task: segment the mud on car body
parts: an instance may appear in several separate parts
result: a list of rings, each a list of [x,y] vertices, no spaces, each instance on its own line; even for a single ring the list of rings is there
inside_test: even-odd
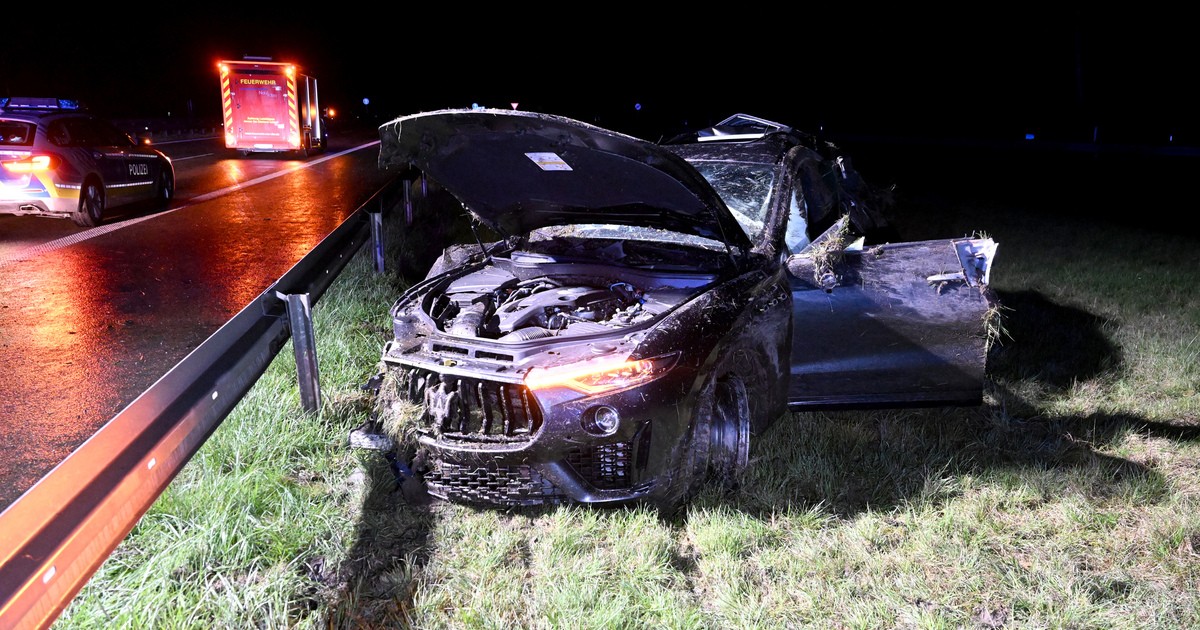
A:
[[[980,403],[985,365],[985,319],[994,302],[986,285],[996,244],[987,238],[891,244],[878,241],[888,233],[881,202],[836,148],[781,124],[740,114],[704,130],[659,145],[559,116],[506,110],[446,110],[401,117],[381,126],[380,167],[419,170],[453,195],[471,217],[499,236],[492,241],[448,246],[424,280],[408,288],[391,307],[393,338],[384,346],[377,378],[377,427],[388,434],[400,467],[438,498],[500,507],[561,502],[603,503],[646,502],[664,507],[679,507],[707,481],[734,483],[748,462],[750,441],[776,421],[803,421],[788,410]]]
[[[94,227],[100,223],[106,209],[139,202],[168,203],[174,194],[175,178],[171,160],[160,151],[139,143],[106,120],[89,113],[76,101],[52,98],[7,97],[0,99],[0,214],[69,218],[79,227]]]

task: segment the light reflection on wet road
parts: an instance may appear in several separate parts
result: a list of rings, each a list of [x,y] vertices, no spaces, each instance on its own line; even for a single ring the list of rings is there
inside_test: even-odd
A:
[[[346,155],[298,161],[246,158],[196,160],[194,164],[176,163],[180,181],[172,212],[107,221],[92,239],[76,227],[42,224],[52,240],[59,231],[70,243],[45,253],[29,247],[36,239],[15,237],[0,249],[0,452],[0,508],[5,507],[290,268],[392,177],[377,169],[377,147],[364,135],[365,145],[332,146],[331,154],[346,148]],[[0,220],[0,242],[7,242],[3,227],[25,221],[53,221],[26,217],[5,217]],[[272,178],[270,174],[295,169]]]

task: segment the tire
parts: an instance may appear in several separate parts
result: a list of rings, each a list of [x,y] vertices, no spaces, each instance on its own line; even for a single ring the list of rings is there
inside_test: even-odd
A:
[[[728,375],[711,381],[702,392],[695,409],[692,425],[684,442],[683,451],[677,462],[678,471],[675,480],[657,502],[661,510],[669,514],[676,514],[709,484],[713,484],[725,491],[736,490],[748,465],[751,430],[751,417],[745,384],[736,376]]]
[[[749,449],[751,429],[751,420],[748,397],[744,383],[735,376],[719,381],[715,389],[711,420],[709,470],[712,478],[727,490],[736,490],[749,462]]]
[[[163,169],[160,172],[156,186],[156,205],[162,209],[166,209],[174,196],[175,184],[174,177],[170,171]]]
[[[103,187],[97,179],[89,179],[81,186],[78,210],[71,215],[71,219],[78,227],[94,227],[100,224],[105,208],[105,193]]]

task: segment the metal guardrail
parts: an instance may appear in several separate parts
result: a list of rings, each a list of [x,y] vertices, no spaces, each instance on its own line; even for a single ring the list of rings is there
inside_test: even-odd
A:
[[[229,413],[250,390],[291,336],[299,369],[304,408],[311,411],[320,404],[309,309],[368,240],[373,240],[376,270],[383,271],[379,228],[383,212],[390,209],[397,184],[403,184],[403,203],[409,204],[407,180],[398,180],[380,190],[262,294],[207,339],[0,514],[0,628],[45,628],[50,626]]]

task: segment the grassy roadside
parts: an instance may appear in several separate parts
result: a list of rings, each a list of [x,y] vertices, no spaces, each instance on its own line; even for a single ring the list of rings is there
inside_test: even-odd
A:
[[[783,628],[1175,628],[1200,626],[1200,296],[1194,237],[965,201],[939,217],[938,230],[954,235],[982,228],[1001,244],[992,282],[1006,304],[1006,336],[996,350],[986,403],[981,408],[794,414],[754,443],[747,490],[733,496],[703,494],[675,521],[638,508],[489,511],[444,504],[409,505],[378,453],[348,449],[346,434],[369,414],[370,401],[361,391],[390,332],[386,311],[401,284],[397,274],[375,275],[364,251],[313,309],[325,405],[319,414],[303,414],[288,347],[63,614],[55,628],[375,628]],[[405,245],[392,237],[392,257]]]

